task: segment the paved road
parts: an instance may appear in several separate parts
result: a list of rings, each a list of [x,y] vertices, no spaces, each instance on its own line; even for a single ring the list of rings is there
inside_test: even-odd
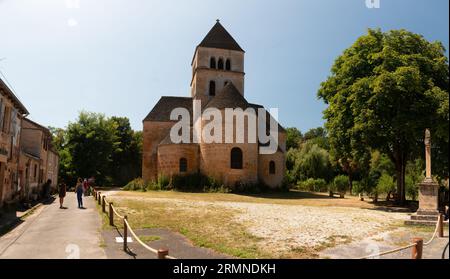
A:
[[[44,205],[39,208],[20,225],[12,231],[0,238],[0,259],[6,258],[29,259],[37,258],[44,259],[59,259],[72,258],[91,259],[106,258],[105,252],[101,246],[101,219],[95,207],[95,202],[93,197],[84,197],[84,205],[87,209],[78,209],[75,193],[68,193],[65,200],[65,205],[68,209],[59,209],[59,200],[55,200],[52,204]]]

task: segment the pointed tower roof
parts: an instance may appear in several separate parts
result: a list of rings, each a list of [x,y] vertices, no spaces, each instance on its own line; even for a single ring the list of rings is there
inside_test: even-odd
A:
[[[223,88],[221,92],[217,95],[209,102],[205,108],[215,108],[219,109],[232,108],[240,108],[245,109],[251,106],[249,104],[234,85],[231,81]]]
[[[225,49],[239,51],[245,52],[244,51],[224,27],[220,23],[218,19],[217,22],[212,28],[203,40],[197,47],[205,47],[212,48]]]

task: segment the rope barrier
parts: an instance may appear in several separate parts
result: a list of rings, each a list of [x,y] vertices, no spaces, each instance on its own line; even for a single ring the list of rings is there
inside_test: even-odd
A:
[[[439,224],[441,220],[440,220],[442,216],[443,215],[439,215],[438,220],[436,224],[435,230],[433,235],[429,241],[423,244],[423,246],[426,246],[430,244],[435,238],[438,232],[439,228]]]
[[[390,250],[385,252],[374,254],[367,256],[359,258],[360,259],[367,259],[381,256],[397,252],[411,248],[415,246],[416,246],[415,242],[414,244],[412,244],[402,247]]]
[[[115,215],[121,219],[124,219],[124,216],[120,215],[116,210],[114,206],[112,206],[113,212]]]
[[[128,230],[131,234],[136,240],[136,241],[146,249],[153,253],[158,255],[159,251],[149,246],[142,241],[136,234],[131,227],[126,218],[118,213],[115,207],[111,204],[110,208],[111,207],[114,214],[118,217],[124,221],[124,223]],[[104,200],[105,204],[105,206],[107,205],[109,209],[110,202],[107,201],[106,196],[105,196],[100,197]],[[176,258],[165,254],[164,258],[167,259],[176,259]],[[96,193],[95,189],[94,192]]]
[[[417,245],[416,243],[412,243],[412,244],[398,248],[387,251],[380,253],[370,255],[359,258],[357,259],[367,259],[381,256],[389,254],[394,253],[411,248]],[[424,243],[423,246],[426,246],[430,244],[435,238],[438,233],[440,221],[441,221],[442,215],[438,215],[438,220],[436,224],[435,230],[431,238],[428,242]]]
[[[131,234],[136,240],[139,243],[145,248],[153,253],[157,254],[158,252],[157,250],[152,248],[144,243],[135,233],[132,229],[127,220],[125,218],[125,223],[129,230],[129,231]]]

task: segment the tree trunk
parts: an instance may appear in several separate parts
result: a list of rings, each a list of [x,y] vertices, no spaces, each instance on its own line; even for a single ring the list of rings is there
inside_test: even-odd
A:
[[[349,182],[349,189],[351,197],[353,194],[353,190],[352,192],[353,188],[353,181],[351,173],[348,174]]]
[[[397,201],[400,205],[404,205],[406,200],[405,198],[406,194],[405,187],[405,176],[406,162],[405,157],[406,157],[404,152],[399,151],[397,154],[395,162],[396,175],[397,183]]]

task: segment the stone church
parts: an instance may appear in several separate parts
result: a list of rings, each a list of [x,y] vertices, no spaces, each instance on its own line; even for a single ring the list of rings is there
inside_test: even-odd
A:
[[[262,144],[258,141],[254,143],[249,142],[247,133],[244,143],[202,143],[173,143],[170,136],[170,131],[177,121],[171,120],[170,115],[174,108],[186,108],[192,116],[194,100],[200,100],[202,111],[208,108],[218,108],[223,114],[226,108],[240,108],[244,110],[251,108],[257,110],[263,106],[247,102],[244,96],[244,60],[245,52],[221,24],[218,20],[211,30],[196,48],[191,64],[192,68],[191,97],[162,97],[143,121],[143,156],[142,173],[144,181],[155,180],[160,176],[170,177],[176,175],[182,175],[198,173],[211,177],[229,187],[233,187],[238,183],[247,184],[262,183],[272,188],[280,187],[285,173],[286,132],[278,123],[278,148],[274,154],[260,154],[259,148]],[[206,124],[202,118],[202,124]]]

